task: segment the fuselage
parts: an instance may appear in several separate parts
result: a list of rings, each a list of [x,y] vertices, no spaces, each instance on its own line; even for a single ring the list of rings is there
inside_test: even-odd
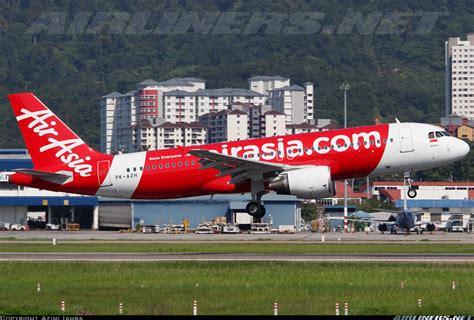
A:
[[[188,197],[208,194],[246,192],[250,191],[250,183],[235,185],[229,183],[230,176],[217,177],[219,171],[215,169],[203,169],[199,158],[186,153],[193,149],[203,149],[251,160],[295,166],[329,166],[332,180],[391,174],[399,172],[423,170],[448,164],[461,159],[469,152],[469,145],[457,138],[448,136],[437,126],[415,123],[392,123],[319,132],[245,140],[171,149],[114,155],[101,154],[92,150],[90,155],[80,155],[85,159],[90,159],[90,170],[85,174],[74,173],[73,181],[60,185],[19,173],[13,175],[9,180],[17,184],[52,190],[111,197],[143,199],[158,199]],[[55,171],[64,169],[60,166],[50,170]]]

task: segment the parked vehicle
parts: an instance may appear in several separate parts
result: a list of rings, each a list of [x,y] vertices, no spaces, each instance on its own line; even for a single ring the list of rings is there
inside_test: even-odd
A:
[[[20,224],[11,224],[10,226],[10,230],[13,231],[25,231],[26,229],[24,225]]]
[[[465,231],[464,228],[463,221],[461,220],[448,220],[448,221],[446,224],[446,231],[449,232],[461,232]]]
[[[213,233],[213,232],[212,228],[210,224],[198,224],[195,230],[195,233],[200,234],[209,234]]]
[[[160,227],[159,225],[149,224],[147,225],[145,225],[142,230],[145,233],[159,233],[160,231]]]
[[[61,226],[56,224],[48,223],[47,223],[45,228],[47,229],[45,230],[61,230]]]
[[[222,229],[222,233],[229,234],[241,233],[240,232],[240,228],[238,226],[231,224],[226,224],[228,225],[224,225]]]

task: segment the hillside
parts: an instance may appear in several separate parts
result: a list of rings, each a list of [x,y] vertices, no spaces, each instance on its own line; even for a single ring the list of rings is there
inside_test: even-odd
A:
[[[207,80],[209,87],[247,87],[246,79],[255,75],[280,75],[288,77],[297,85],[309,81],[315,82],[317,118],[335,118],[342,123],[343,101],[339,85],[343,80],[353,85],[348,97],[349,126],[368,124],[378,115],[385,122],[397,117],[402,121],[438,122],[444,111],[444,41],[451,36],[465,37],[474,23],[474,8],[466,1],[436,1],[414,5],[409,0],[372,2],[358,1],[279,1],[229,1],[225,0],[189,1],[100,1],[6,0],[0,3],[0,148],[24,147],[6,97],[7,93],[32,90],[89,143],[96,147],[99,142],[99,115],[97,98],[112,91],[127,91],[133,89],[136,83],[148,78],[159,80],[180,76],[193,76]],[[229,18],[238,12],[245,22],[232,29],[223,29],[219,17],[227,13]],[[270,23],[271,28],[260,27],[258,15],[262,12],[283,16],[281,23]],[[436,17],[432,28],[422,18],[430,14]],[[85,20],[85,27],[79,27],[80,16]],[[60,17],[59,21],[46,21],[52,17]],[[100,24],[110,18],[110,24]]]

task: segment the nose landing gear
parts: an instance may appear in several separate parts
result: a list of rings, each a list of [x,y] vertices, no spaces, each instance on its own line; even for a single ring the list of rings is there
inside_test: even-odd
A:
[[[408,186],[408,190],[407,193],[408,197],[413,199],[414,198],[417,196],[417,191],[413,187],[411,184],[412,181],[411,176],[411,172],[407,171],[409,172],[404,172],[404,184]]]

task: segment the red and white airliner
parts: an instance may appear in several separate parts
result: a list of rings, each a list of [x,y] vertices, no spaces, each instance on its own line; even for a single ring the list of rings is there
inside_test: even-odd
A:
[[[94,151],[51,111],[32,93],[9,94],[9,99],[34,165],[34,169],[17,169],[8,180],[14,184],[49,190],[91,195],[132,199],[163,199],[227,193],[252,192],[252,201],[247,204],[247,212],[258,219],[266,215],[261,196],[270,191],[297,196],[301,198],[316,198],[329,197],[335,194],[335,180],[415,171],[441,166],[463,159],[470,150],[469,144],[450,135],[437,126],[417,123],[391,123],[320,132],[271,137],[162,150],[113,155],[104,154]]]

